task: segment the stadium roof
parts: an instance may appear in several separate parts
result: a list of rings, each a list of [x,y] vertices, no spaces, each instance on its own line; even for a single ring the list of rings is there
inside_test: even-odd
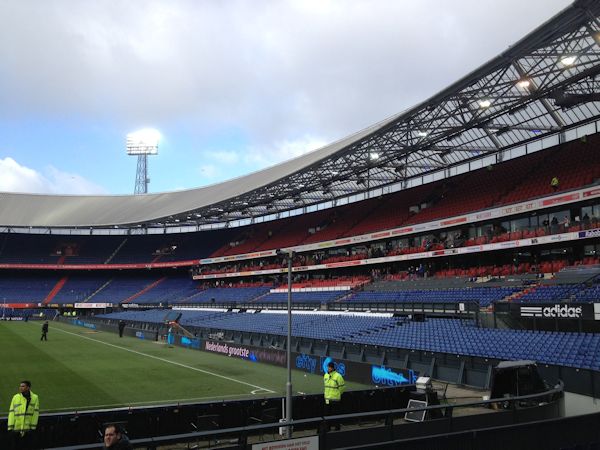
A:
[[[495,58],[431,98],[412,108],[326,147],[264,170],[211,186],[184,191],[154,194],[118,196],[83,196],[0,193],[0,225],[7,227],[44,227],[183,226],[227,222],[267,215],[325,202],[381,187],[400,184],[436,172],[449,177],[451,168],[485,156],[494,156],[500,162],[507,150],[533,140],[557,134],[600,117],[600,2],[593,0],[578,0]]]

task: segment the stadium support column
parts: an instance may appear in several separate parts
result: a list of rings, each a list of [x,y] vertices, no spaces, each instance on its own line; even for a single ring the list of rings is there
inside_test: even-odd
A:
[[[291,306],[292,296],[292,265],[294,253],[291,249],[288,253],[288,291],[287,306],[288,320],[287,343],[287,372],[286,395],[286,421],[292,421],[292,384],[291,361],[292,326],[292,310]],[[289,425],[286,429],[286,436],[289,440],[292,436],[292,429]]]

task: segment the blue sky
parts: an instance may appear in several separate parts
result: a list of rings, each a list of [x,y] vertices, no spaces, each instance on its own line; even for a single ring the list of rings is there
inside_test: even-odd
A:
[[[405,1],[392,0],[196,1],[0,0],[0,191],[72,194],[132,194],[137,160],[125,153],[126,134],[144,127],[157,128],[162,135],[158,156],[149,157],[150,193],[201,187],[255,171],[320,147],[421,102],[484,63],[571,3],[564,0],[458,0],[451,2],[441,0]]]

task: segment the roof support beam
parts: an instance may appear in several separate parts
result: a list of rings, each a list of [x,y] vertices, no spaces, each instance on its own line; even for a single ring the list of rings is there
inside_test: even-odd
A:
[[[559,128],[564,128],[565,122],[558,112],[553,109],[546,98],[540,98],[539,101],[543,107],[554,121]],[[514,60],[512,63],[515,69],[519,74],[519,76],[523,79],[527,78],[527,75],[518,61]],[[531,88],[529,92],[534,92],[538,90],[538,87],[533,79],[528,79]]]

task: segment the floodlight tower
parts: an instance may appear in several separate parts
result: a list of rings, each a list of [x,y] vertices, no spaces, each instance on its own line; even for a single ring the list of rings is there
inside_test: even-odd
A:
[[[144,129],[128,134],[126,142],[127,155],[137,155],[138,157],[134,194],[146,194],[148,191],[148,184],[149,184],[147,159],[148,155],[154,155],[158,154],[158,146],[160,135],[158,131],[150,129]]]

